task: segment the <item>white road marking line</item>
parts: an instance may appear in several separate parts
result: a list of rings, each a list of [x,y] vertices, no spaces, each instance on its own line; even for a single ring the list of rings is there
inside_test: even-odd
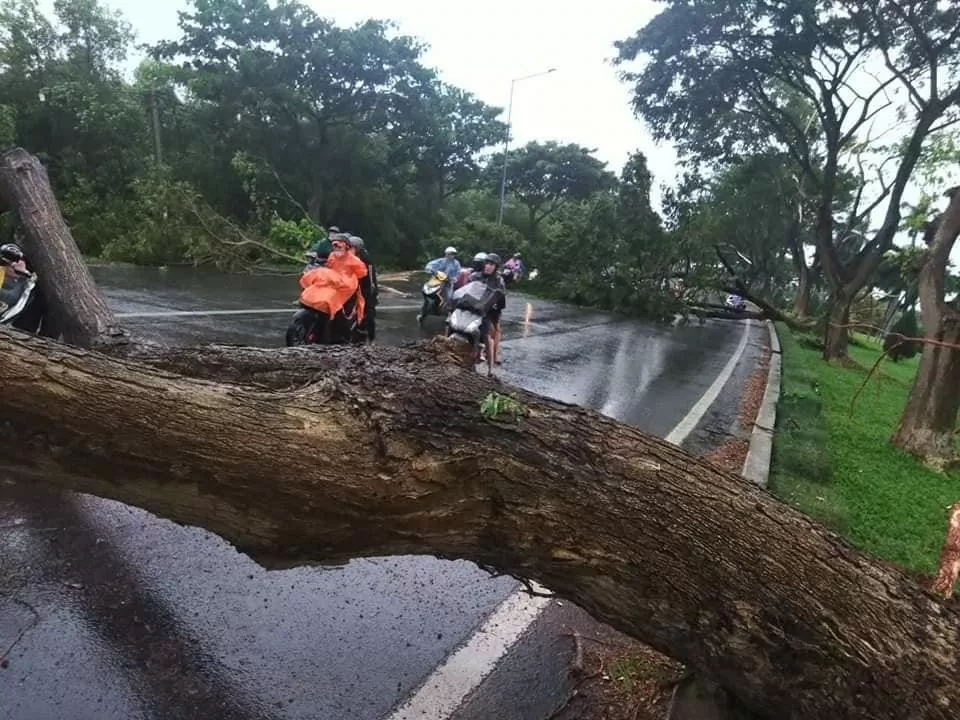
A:
[[[693,430],[715,401],[732,374],[745,349],[752,324],[752,320],[748,320],[744,325],[744,329],[738,347],[714,381],[704,394],[672,431],[666,436],[665,441],[679,446]]]
[[[243,309],[227,310],[165,311],[129,312],[113,314],[117,318],[151,318],[215,316],[250,315],[273,314],[291,314],[298,309],[294,306],[286,308]],[[376,307],[378,311],[418,310],[419,306],[413,305],[385,305]]]
[[[530,595],[525,592],[514,592],[503,601],[475,632],[464,646],[446,658],[407,702],[389,716],[389,720],[445,720],[461,706],[463,701],[486,677],[549,603],[549,599]]]
[[[449,720],[462,705],[465,698],[479,686],[550,603],[549,599],[529,595],[525,590],[517,590],[507,597],[485,621],[463,646],[451,654],[429,675],[421,686],[397,709],[387,716],[386,720]],[[752,321],[747,321],[738,347],[707,391],[665,439],[678,445],[687,437],[715,400],[730,377],[746,346]]]

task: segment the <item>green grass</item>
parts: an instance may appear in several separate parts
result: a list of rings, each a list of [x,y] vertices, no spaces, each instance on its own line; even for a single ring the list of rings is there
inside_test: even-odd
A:
[[[926,468],[889,444],[917,367],[917,359],[894,363],[886,359],[860,394],[851,415],[851,400],[866,378],[865,370],[826,364],[807,336],[794,334],[781,324],[777,327],[783,349],[783,384],[779,409],[770,488],[777,496],[839,532],[864,551],[910,569],[929,573],[934,570],[945,532],[947,507],[960,499],[960,473],[941,474]],[[869,370],[881,353],[880,345],[865,338],[850,347],[850,357]]]

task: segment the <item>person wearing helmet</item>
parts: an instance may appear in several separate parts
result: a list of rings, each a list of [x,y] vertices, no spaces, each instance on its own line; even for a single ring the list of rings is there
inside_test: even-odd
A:
[[[487,256],[486,252],[478,252],[473,258],[471,265],[462,268],[455,284],[455,289],[458,289],[466,284],[474,273],[482,272]]]
[[[335,238],[343,236],[338,226],[330,226],[327,231],[327,235],[316,242],[310,247],[306,254],[308,260],[307,269],[324,265],[329,257],[332,247],[332,242]]]
[[[485,283],[488,289],[493,295],[489,310],[481,326],[481,341],[485,355],[488,371],[488,375],[492,375],[494,363],[500,364],[499,354],[500,332],[500,316],[506,305],[506,288],[499,271],[501,264],[501,258],[495,253],[490,253],[486,257],[482,271],[473,274],[470,280],[479,280]]]
[[[360,328],[366,332],[367,341],[372,343],[375,339],[376,311],[376,306],[378,302],[378,283],[375,268],[371,261],[363,240],[360,236],[349,235],[349,243],[353,251],[363,262],[367,268],[367,275],[360,280],[360,289],[365,301],[365,316]]]
[[[515,279],[519,280],[522,276],[524,272],[524,266],[520,252],[516,253],[504,263],[504,270],[509,270]]]
[[[25,255],[20,246],[14,243],[0,244],[0,312],[17,303],[21,298],[27,283],[33,274],[27,264]],[[20,330],[31,333],[41,332],[46,311],[46,304],[42,292],[36,286],[28,305],[10,324]]]
[[[446,273],[448,280],[443,290],[444,294],[444,302],[449,307],[453,291],[453,283],[457,280],[461,270],[461,266],[457,256],[457,252],[456,248],[452,246],[448,246],[444,252],[444,256],[430,261],[425,267],[426,272],[433,274],[440,272]]]

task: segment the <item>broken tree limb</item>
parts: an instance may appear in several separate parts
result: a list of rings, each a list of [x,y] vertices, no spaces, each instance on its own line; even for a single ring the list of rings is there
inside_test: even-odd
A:
[[[136,344],[118,332],[55,206],[46,178],[21,156],[24,174],[5,174],[1,194],[36,183],[35,195],[48,201],[18,206],[34,214],[26,248],[50,285],[66,289],[50,298],[55,311],[73,322],[68,340],[112,353],[112,357],[0,329],[0,362],[5,374],[0,409],[4,472],[26,480],[113,498],[218,533],[270,567],[400,553],[423,553],[468,560],[540,582],[581,605],[595,616],[706,673],[759,713],[772,718],[848,718],[938,720],[955,717],[960,701],[957,612],[938,603],[901,573],[862,555],[833,534],[755,487],[644,434],[591,412],[511,390],[524,409],[519,420],[482,418],[479,402],[497,385],[440,358],[450,347],[270,350],[224,347],[178,350]]]
[[[938,572],[932,584],[932,592],[944,598],[950,598],[953,594],[954,588],[960,575],[960,501],[949,508],[947,531],[942,548],[938,564]]]
[[[338,562],[361,556],[417,553],[467,559],[542,583],[598,618],[707,673],[760,714],[775,718],[953,719],[959,706],[960,614],[940,604],[899,571],[867,558],[830,532],[751,485],[674,447],[593,412],[511,390],[524,409],[519,420],[482,418],[478,405],[497,384],[442,362],[400,362],[376,349],[354,354],[305,387],[279,391],[193,379],[2,329],[0,347],[5,383],[0,399],[0,438],[8,449],[5,470],[21,478],[120,500],[177,521],[211,529],[269,567]],[[220,362],[235,367],[270,367],[269,350],[224,349]]]
[[[38,159],[22,149],[18,148],[0,154],[0,198],[4,204],[17,210],[26,238],[26,251],[31,269],[38,273],[40,287],[47,300],[51,315],[46,320],[66,342],[83,346],[97,346],[122,340],[123,334],[99,292],[64,220],[49,183],[46,171]]]

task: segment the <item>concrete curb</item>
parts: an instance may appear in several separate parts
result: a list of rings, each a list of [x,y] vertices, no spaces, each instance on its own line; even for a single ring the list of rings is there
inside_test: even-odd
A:
[[[781,347],[773,321],[767,320],[770,339],[770,347],[771,353],[766,387],[752,432],[747,456],[743,467],[742,476],[761,487],[766,487],[768,483],[776,418],[776,409],[780,394],[781,378]]]
[[[776,416],[776,408],[780,393],[781,379],[781,346],[773,322],[768,320],[767,325],[769,331],[771,352],[766,387],[753,427],[747,455],[742,472],[743,477],[761,487],[767,486],[769,476]],[[664,720],[721,720],[735,716],[729,708],[727,697],[717,685],[697,675],[690,675],[675,686]]]

